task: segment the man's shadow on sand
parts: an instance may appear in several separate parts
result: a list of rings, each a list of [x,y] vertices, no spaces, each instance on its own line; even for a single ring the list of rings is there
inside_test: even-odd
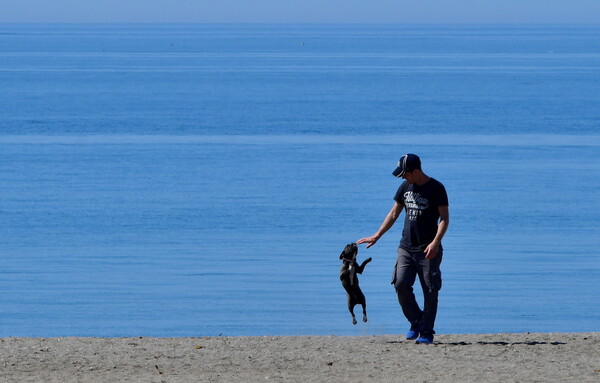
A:
[[[563,345],[568,344],[565,342],[547,342],[533,341],[515,342],[493,341],[463,342],[465,341],[457,342],[441,342],[435,341],[434,345],[462,346],[479,345],[495,345],[500,346],[523,345],[535,346],[538,345]],[[411,341],[388,341],[387,343],[395,344],[396,343],[406,343]]]

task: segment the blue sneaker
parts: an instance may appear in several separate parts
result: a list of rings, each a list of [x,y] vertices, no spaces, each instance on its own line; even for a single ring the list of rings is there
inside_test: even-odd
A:
[[[409,340],[414,340],[418,338],[419,334],[419,332],[411,329],[406,334],[406,339]]]
[[[420,327],[419,323],[415,323],[417,324],[412,324],[409,331],[406,334],[406,339],[409,340],[413,340],[417,339],[419,335],[419,331]]]
[[[434,336],[432,333],[428,332],[422,332],[416,341],[416,344],[432,344],[433,342]]]

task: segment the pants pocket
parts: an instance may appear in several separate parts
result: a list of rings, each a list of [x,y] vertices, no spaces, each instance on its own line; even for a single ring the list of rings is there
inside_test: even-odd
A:
[[[430,289],[434,291],[440,291],[442,287],[442,283],[441,272],[437,270],[430,273]]]

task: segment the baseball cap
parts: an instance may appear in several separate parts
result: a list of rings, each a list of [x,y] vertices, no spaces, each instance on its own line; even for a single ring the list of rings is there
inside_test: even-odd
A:
[[[397,167],[392,174],[396,177],[402,177],[405,172],[410,171],[409,172],[417,169],[421,169],[421,163],[420,159],[417,155],[413,154],[405,154],[399,159]]]

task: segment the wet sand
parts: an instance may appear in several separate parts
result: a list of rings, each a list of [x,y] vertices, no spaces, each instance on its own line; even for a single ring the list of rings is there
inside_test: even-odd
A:
[[[198,338],[0,338],[0,382],[276,382],[600,382],[600,333],[530,333],[524,334],[495,334],[437,335],[433,345],[418,345],[398,335],[348,337],[328,336],[204,337]]]

